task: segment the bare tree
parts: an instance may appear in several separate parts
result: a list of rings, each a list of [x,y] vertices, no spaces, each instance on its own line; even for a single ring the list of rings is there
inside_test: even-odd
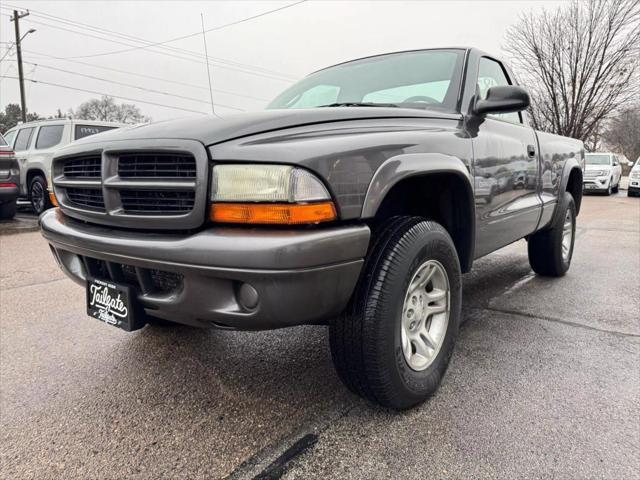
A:
[[[504,48],[509,54],[517,76],[532,96],[531,117],[535,128],[583,140],[591,148],[603,131],[603,121],[615,111],[640,95],[638,82],[640,58],[640,0],[572,0],[569,4],[554,11],[543,10],[540,14],[530,13],[521,16],[517,24],[508,29]]]
[[[118,122],[125,123],[139,123],[151,120],[142,114],[139,108],[132,104],[122,104],[118,105],[112,97],[104,96],[99,99],[92,99],[81,104],[73,114],[75,118],[89,120],[97,120]]]
[[[625,155],[629,160],[634,161],[640,157],[640,102],[628,108],[623,109],[619,114],[612,118],[603,134],[603,140],[610,149],[618,153]]]

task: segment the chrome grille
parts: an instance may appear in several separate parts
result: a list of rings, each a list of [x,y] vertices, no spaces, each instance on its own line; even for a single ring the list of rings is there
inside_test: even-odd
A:
[[[77,206],[100,211],[104,211],[105,207],[102,190],[95,188],[80,188],[72,187],[66,189],[66,194],[70,201]]]
[[[120,196],[125,213],[136,214],[172,214],[188,212],[193,208],[195,197],[195,192],[191,191],[165,191],[143,190],[121,190]]]
[[[197,141],[175,139],[167,140],[150,139],[146,140],[133,140],[129,148],[120,141],[106,142],[99,151],[82,152],[82,144],[64,156],[54,158],[52,168],[53,186],[59,205],[66,214],[84,221],[120,227],[141,229],[190,229],[200,227],[204,222],[207,203],[209,161],[204,147]]]
[[[121,178],[143,177],[150,178],[196,178],[196,161],[191,155],[164,153],[142,153],[140,154],[134,154],[120,155],[118,163],[118,173]]]
[[[93,155],[85,158],[77,158],[69,161],[64,165],[63,170],[64,176],[70,178],[100,178],[101,174],[101,155]]]

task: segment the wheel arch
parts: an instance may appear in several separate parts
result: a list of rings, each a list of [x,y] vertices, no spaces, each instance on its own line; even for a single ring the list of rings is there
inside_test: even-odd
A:
[[[449,232],[456,247],[462,272],[470,271],[474,256],[475,236],[475,208],[472,183],[467,167],[459,158],[442,154],[407,154],[390,159],[383,163],[375,173],[369,186],[362,209],[362,218],[371,219],[375,222],[396,215],[413,215],[422,216],[438,222]]]
[[[576,215],[579,214],[582,200],[583,190],[583,174],[581,166],[575,158],[570,158],[565,163],[563,170],[561,187],[559,190],[559,195],[566,191],[570,193],[573,197],[576,209]]]
[[[47,178],[45,173],[43,169],[40,167],[33,167],[29,169],[28,169],[26,173],[26,183],[27,181],[26,187],[28,191],[33,178],[38,175],[42,176],[45,180],[45,182],[47,182]]]

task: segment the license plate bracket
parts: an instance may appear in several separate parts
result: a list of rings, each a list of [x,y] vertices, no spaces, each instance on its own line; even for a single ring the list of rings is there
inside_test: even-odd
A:
[[[105,323],[127,331],[132,331],[141,328],[145,325],[144,316],[141,307],[137,301],[136,289],[129,285],[117,283],[112,281],[93,278],[87,278],[86,292],[87,310],[88,315]]]

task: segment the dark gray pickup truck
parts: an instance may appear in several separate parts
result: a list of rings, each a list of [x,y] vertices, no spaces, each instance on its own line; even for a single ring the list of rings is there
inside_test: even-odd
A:
[[[461,274],[470,270],[475,259],[525,237],[532,269],[541,275],[561,276],[568,270],[573,253],[575,222],[581,204],[583,147],[582,142],[532,130],[525,112],[530,99],[502,62],[475,49],[453,48],[391,53],[343,63],[309,75],[278,96],[265,111],[220,119],[201,117],[118,130],[82,140],[60,150],[53,162],[52,181],[58,207],[40,216],[41,229],[63,271],[86,288],[88,315],[130,331],[151,323],[173,322],[223,329],[269,329],[306,324],[329,324],[332,354],[339,376],[352,391],[385,406],[401,409],[418,404],[436,390],[451,358],[461,316]]]

